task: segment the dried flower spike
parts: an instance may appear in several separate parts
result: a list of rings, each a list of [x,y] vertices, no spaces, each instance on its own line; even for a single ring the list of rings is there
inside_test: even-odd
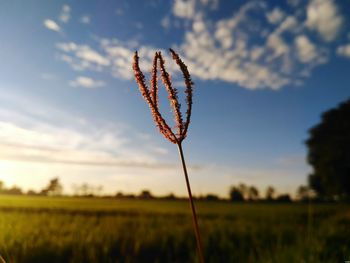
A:
[[[186,102],[187,106],[186,117],[186,122],[183,121],[181,110],[181,105],[179,102],[177,89],[172,85],[171,78],[165,67],[165,62],[161,53],[156,51],[153,62],[152,75],[150,83],[150,88],[147,87],[144,76],[139,66],[139,58],[137,52],[135,52],[133,64],[133,68],[136,80],[138,84],[141,93],[151,109],[153,118],[161,133],[171,142],[176,144],[183,141],[187,134],[188,128],[190,121],[192,105],[193,84],[186,66],[179,57],[177,53],[171,49],[170,50],[172,57],[179,66],[184,78],[186,87]],[[160,113],[158,106],[158,97],[157,72],[158,60],[160,69],[162,81],[168,93],[168,98],[173,111],[177,129],[176,135],[169,127]]]
[[[151,73],[150,88],[147,87],[144,76],[139,66],[139,60],[138,53],[135,52],[133,63],[133,68],[136,81],[139,87],[140,92],[148,104],[151,110],[153,118],[160,132],[172,143],[177,144],[186,182],[192,214],[193,222],[197,244],[198,253],[200,263],[204,262],[200,235],[197,217],[190,186],[186,165],[182,148],[182,142],[186,137],[190,121],[192,106],[193,84],[190,75],[186,66],[174,50],[170,49],[172,57],[182,72],[186,87],[186,102],[187,106],[186,117],[186,121],[183,121],[181,110],[181,106],[179,102],[177,89],[172,85],[171,78],[165,67],[165,62],[161,53],[162,52],[156,52],[153,60],[153,67]],[[162,81],[168,93],[168,98],[173,111],[176,124],[177,131],[176,135],[167,124],[159,111],[158,102],[158,78],[157,74],[158,60],[160,69]]]

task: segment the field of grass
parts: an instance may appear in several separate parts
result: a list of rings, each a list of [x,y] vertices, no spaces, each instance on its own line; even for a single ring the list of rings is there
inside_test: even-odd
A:
[[[196,262],[196,250],[189,205],[184,201],[138,200],[120,200],[89,198],[64,198],[0,196],[0,253],[7,262]],[[343,262],[350,259],[350,206],[333,204],[329,205],[312,204],[310,211],[307,204],[235,204],[224,202],[202,202],[196,202],[205,251],[206,262]]]

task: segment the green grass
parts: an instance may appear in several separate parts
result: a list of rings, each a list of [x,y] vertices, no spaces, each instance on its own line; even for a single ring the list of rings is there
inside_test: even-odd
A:
[[[0,196],[0,253],[7,262],[196,262],[196,250],[189,205],[183,201],[135,200],[29,197]],[[306,204],[234,204],[222,202],[196,202],[207,262],[343,262],[350,259],[350,207],[346,205],[312,205],[312,218],[308,218],[308,208]]]

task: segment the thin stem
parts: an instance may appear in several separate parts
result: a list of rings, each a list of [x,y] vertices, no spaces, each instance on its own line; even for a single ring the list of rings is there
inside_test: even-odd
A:
[[[202,246],[200,235],[197,218],[196,212],[194,204],[189,181],[186,165],[182,148],[181,142],[177,142],[179,153],[181,160],[184,173],[186,181],[186,184],[188,192],[190,204],[192,212],[193,225],[194,227],[197,245],[199,260],[200,263],[204,263],[204,260]]]

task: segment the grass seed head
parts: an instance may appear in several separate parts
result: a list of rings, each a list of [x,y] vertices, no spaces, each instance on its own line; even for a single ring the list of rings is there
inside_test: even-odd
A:
[[[161,52],[156,52],[153,61],[153,65],[151,73],[150,88],[147,87],[144,75],[139,66],[139,59],[137,51],[135,52],[133,62],[133,69],[136,81],[139,87],[141,93],[151,110],[153,118],[159,130],[170,142],[178,144],[183,141],[187,134],[192,108],[193,83],[189,73],[187,67],[174,50],[170,49],[170,53],[182,72],[186,87],[186,102],[187,106],[186,117],[186,121],[183,121],[181,110],[181,104],[179,103],[178,92],[176,88],[172,84],[170,75],[167,71],[165,65],[165,61],[162,56]],[[168,98],[173,112],[177,130],[176,136],[159,112],[158,99],[158,75],[157,77],[158,60],[160,69],[162,81],[168,93]]]

